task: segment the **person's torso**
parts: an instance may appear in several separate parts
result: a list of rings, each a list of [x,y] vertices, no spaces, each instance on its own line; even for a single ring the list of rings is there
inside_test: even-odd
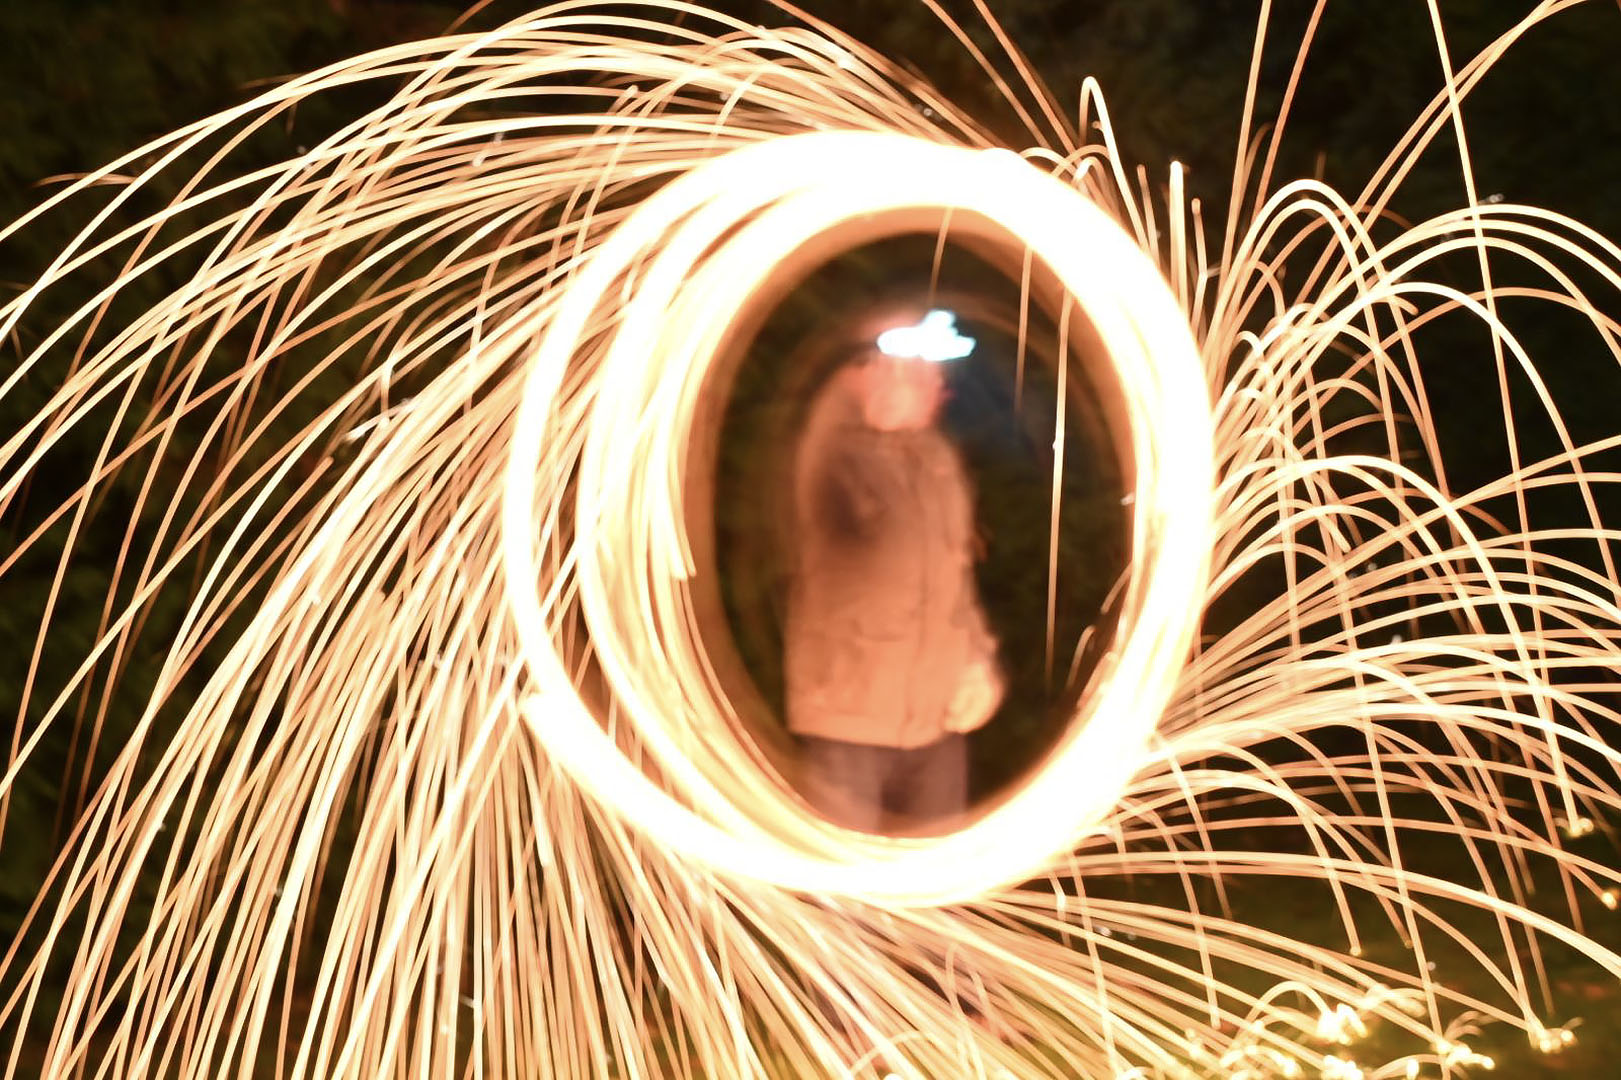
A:
[[[792,727],[879,745],[912,745],[938,737],[947,700],[968,650],[961,615],[964,603],[974,603],[971,553],[972,513],[970,487],[955,450],[943,433],[931,430],[899,434],[847,429],[839,434],[830,481],[851,503],[828,520],[802,522],[799,566],[790,603],[788,655]]]
[[[803,534],[803,574],[832,602],[847,598],[860,604],[876,622],[926,618],[933,609],[951,606],[969,558],[971,508],[964,474],[953,448],[944,435],[932,429],[918,432],[884,433],[856,429],[846,434],[837,456],[838,482],[856,500],[863,511],[855,528],[809,523]]]

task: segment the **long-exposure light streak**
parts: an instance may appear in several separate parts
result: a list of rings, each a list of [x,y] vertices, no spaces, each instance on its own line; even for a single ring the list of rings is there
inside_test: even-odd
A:
[[[678,736],[664,727],[698,727],[725,713],[720,703],[708,703],[701,669],[679,657],[683,541],[678,491],[661,491],[656,448],[689,428],[693,401],[678,392],[705,355],[686,352],[683,314],[718,313],[717,331],[757,287],[747,267],[772,268],[776,255],[890,211],[935,207],[977,212],[1044,259],[1099,327],[1130,409],[1138,477],[1135,534],[1139,539],[1123,639],[1100,691],[1054,760],[1016,796],[981,821],[939,840],[885,845],[861,841],[852,860],[798,860],[755,830],[742,844],[700,826],[622,756],[587,709],[545,701],[528,715],[542,743],[582,783],[663,846],[740,876],[758,876],[780,886],[873,900],[945,903],[1036,876],[1106,817],[1142,754],[1149,730],[1181,666],[1194,631],[1186,596],[1202,592],[1212,497],[1210,422],[1196,353],[1162,278],[1117,227],[1073,191],[1010,154],[956,149],[878,134],[817,134],[767,141],[693,170],[627,218],[572,284],[541,344],[514,428],[503,525],[509,606],[527,657],[557,652],[544,612],[525,583],[542,579],[535,560],[534,478],[573,472],[572,462],[546,453],[555,390],[604,294],[644,249],[658,248],[637,277],[598,375],[590,429],[579,469],[577,530],[598,540],[575,549],[581,604],[595,649],[616,693],[667,776],[692,778],[687,793],[699,807],[720,807],[727,795],[695,776],[736,777],[749,766],[729,725],[710,736]],[[756,784],[725,815],[732,822],[816,819],[793,801]],[[700,270],[692,262],[755,211],[762,212]],[[610,590],[601,552],[610,553],[626,583]],[[553,683],[560,668],[556,658],[529,661]],[[701,302],[684,304],[679,289],[688,281]],[[694,751],[712,753],[716,765],[701,771]],[[670,223],[690,212],[692,220],[665,236]],[[692,338],[719,338],[699,327]]]
[[[0,510],[22,524],[0,574],[38,621],[0,791],[0,820],[65,726],[89,747],[65,845],[0,970],[6,1078],[439,1077],[682,1078],[1103,1078],[1439,1077],[1484,1067],[1514,1029],[1544,1053],[1570,1045],[1541,955],[1549,942],[1621,977],[1621,959],[1583,929],[1621,904],[1621,873],[1577,843],[1615,820],[1621,600],[1610,524],[1621,435],[1579,442],[1506,313],[1532,301],[1587,321],[1595,355],[1621,360],[1621,249],[1585,225],[1536,206],[1482,200],[1396,229],[1386,215],[1397,188],[1515,39],[1580,1],[1545,2],[1472,60],[1444,59],[1444,85],[1364,191],[1349,199],[1318,180],[1272,183],[1274,141],[1255,185],[1247,133],[1216,258],[1176,165],[1164,206],[1131,183],[1095,83],[1075,130],[981,5],[1000,57],[937,12],[1030,130],[1005,147],[932,86],[827,26],[770,30],[675,0],[558,4],[500,28],[385,49],[276,86],[67,185],[0,239],[68,210],[90,223],[0,314],[0,339],[25,342],[0,396],[51,388],[26,425],[0,435]],[[946,234],[1002,254],[1025,295],[1081,315],[1100,340],[1130,494],[1131,558],[1114,635],[1066,734],[1026,782],[945,836],[875,837],[823,822],[748,740],[693,612],[692,585],[717,572],[691,538],[691,469],[716,370],[816,261],[904,231]],[[1502,428],[1509,468],[1466,491],[1451,482],[1420,340],[1453,321],[1479,331],[1479,370],[1530,386]],[[390,99],[284,163],[228,175],[231,149],[312,98],[367,84]],[[63,633],[61,610],[85,567],[107,574],[94,640]],[[1334,915],[1326,932],[1245,913],[1273,882]],[[1515,431],[1535,419],[1560,447],[1537,461]],[[1018,313],[1020,393],[1029,319]]]

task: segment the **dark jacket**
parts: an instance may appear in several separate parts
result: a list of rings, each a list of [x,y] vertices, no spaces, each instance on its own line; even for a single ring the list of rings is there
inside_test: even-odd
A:
[[[797,561],[789,599],[785,656],[789,728],[795,733],[902,749],[928,744],[945,735],[947,708],[967,667],[977,661],[995,662],[996,647],[979,606],[973,570],[974,531],[971,486],[950,440],[934,429],[887,434],[847,420],[809,434],[796,459]]]

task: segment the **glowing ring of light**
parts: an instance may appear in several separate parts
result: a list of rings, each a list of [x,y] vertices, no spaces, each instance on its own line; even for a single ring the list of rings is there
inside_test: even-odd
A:
[[[959,901],[1038,873],[1104,820],[1142,759],[1143,748],[1173,690],[1195,630],[1208,570],[1213,498],[1213,426],[1203,370],[1184,316],[1152,262],[1112,220],[1075,190],[1006,151],[978,151],[879,133],[824,133],[778,138],[728,153],[686,173],[640,205],[596,250],[561,298],[537,349],[514,422],[503,509],[503,548],[509,604],[525,664],[539,690],[526,699],[524,714],[550,758],[592,797],[665,849],[729,875],[876,903],[929,904]],[[831,832],[785,796],[765,808],[790,822],[765,824],[761,806],[739,806],[712,785],[701,765],[684,760],[669,720],[646,702],[621,702],[672,784],[684,792],[695,810],[656,785],[622,754],[568,681],[537,593],[535,489],[565,374],[627,271],[636,266],[638,287],[620,300],[621,328],[596,376],[597,408],[620,417],[655,400],[660,381],[626,377],[658,355],[662,375],[693,386],[713,354],[671,355],[671,334],[659,329],[679,311],[676,341],[714,342],[737,307],[714,303],[715,278],[699,273],[694,261],[708,256],[701,241],[761,215],[736,234],[755,238],[772,233],[781,245],[751,252],[759,272],[730,286],[739,302],[800,242],[860,218],[910,208],[948,209],[981,215],[1039,256],[1094,323],[1119,380],[1137,477],[1132,571],[1116,646],[1100,671],[1084,716],[1022,791],[957,833],[927,840],[888,841],[835,830],[843,845],[805,841]],[[602,594],[591,544],[579,544],[582,606],[597,644]],[[582,483],[578,534],[591,539],[613,496]],[[672,552],[615,552],[623,562],[680,575]],[[680,523],[678,506],[636,507],[649,521]],[[734,237],[727,273],[746,262]],[[641,284],[675,281],[673,299]],[[698,282],[703,304],[680,292],[689,280]],[[613,455],[598,439],[583,460]],[[604,667],[615,663],[609,640]]]

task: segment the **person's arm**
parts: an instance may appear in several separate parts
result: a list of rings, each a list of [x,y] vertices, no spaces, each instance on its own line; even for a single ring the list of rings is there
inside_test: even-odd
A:
[[[979,599],[973,568],[978,559],[978,532],[974,512],[973,488],[960,457],[953,448],[950,458],[951,496],[954,505],[952,516],[963,565],[961,590],[953,616],[955,623],[967,636],[966,659],[953,697],[948,707],[947,728],[956,732],[974,731],[989,720],[999,707],[1006,694],[1006,678],[999,660],[999,643],[988,623]]]
[[[988,655],[976,655],[964,667],[951,700],[948,705],[945,725],[948,731],[963,733],[975,730],[984,725],[997,711],[1006,695],[1006,679],[993,649]]]
[[[811,463],[810,518],[806,525],[833,537],[854,539],[870,536],[883,507],[862,474],[857,457],[844,449],[832,448],[819,455],[817,460]]]

